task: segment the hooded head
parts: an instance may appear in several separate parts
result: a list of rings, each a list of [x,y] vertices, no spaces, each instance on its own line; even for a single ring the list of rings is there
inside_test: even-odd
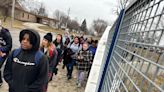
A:
[[[44,40],[45,38],[48,42],[52,42],[52,37],[53,37],[51,33],[47,33],[44,37]]]
[[[40,36],[38,32],[31,29],[25,29],[21,31],[19,36],[19,40],[21,44],[21,48],[25,50],[29,50],[36,51],[39,49],[40,43]]]

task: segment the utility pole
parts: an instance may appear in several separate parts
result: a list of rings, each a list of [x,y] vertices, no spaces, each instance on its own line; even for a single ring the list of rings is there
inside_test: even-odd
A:
[[[68,21],[70,13],[70,9],[69,7],[68,12],[66,24],[66,29],[68,25]]]
[[[11,18],[11,27],[13,27],[14,19],[15,6],[15,0],[13,0],[12,5],[12,10],[11,15],[12,13]]]

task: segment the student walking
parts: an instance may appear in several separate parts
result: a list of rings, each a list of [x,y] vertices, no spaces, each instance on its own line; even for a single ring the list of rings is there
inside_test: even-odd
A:
[[[10,51],[12,47],[12,38],[10,33],[9,30],[3,27],[2,26],[1,19],[0,21],[0,87],[2,85],[3,81],[2,80],[1,69]]]
[[[21,46],[20,48],[13,50],[11,54],[10,54],[5,66],[4,73],[4,78],[7,83],[8,83],[9,87],[9,92],[45,92],[45,85],[47,85],[48,77],[48,60],[46,56],[39,50],[40,44],[40,37],[38,33],[38,32],[35,31],[30,29],[25,29],[20,32],[19,39]]]
[[[69,44],[68,47],[71,51],[72,53],[71,54],[71,58],[69,62],[69,64],[68,62],[66,66],[67,68],[67,78],[70,79],[72,78],[73,66],[75,65],[76,61],[77,54],[79,51],[80,49],[81,51],[81,46],[79,37],[76,36],[74,39],[74,41]]]
[[[83,85],[84,81],[85,78],[88,71],[89,71],[90,63],[91,62],[93,57],[92,58],[92,53],[89,49],[89,45],[86,41],[84,44],[83,42],[82,50],[80,50],[77,57],[77,62],[78,60],[77,65],[78,72],[77,77],[77,83],[78,87],[81,87]]]
[[[98,40],[92,40],[92,44],[89,48],[89,49],[92,53],[93,58],[94,60],[94,57],[96,53]],[[90,72],[93,62],[93,60],[90,62],[90,65],[87,77],[89,77]]]
[[[53,42],[56,47],[56,48],[58,52],[58,53],[57,61],[59,64],[62,58],[63,50],[64,47],[63,46],[63,38],[61,34],[58,34],[56,37],[56,38]]]
[[[68,49],[67,48],[67,47],[70,42],[70,38],[67,36],[65,36],[64,49],[63,56],[62,54],[63,60],[63,64],[62,69],[64,69],[66,65],[68,60],[69,60],[70,56],[69,57],[70,54]],[[67,52],[68,52],[68,53],[67,54]]]
[[[65,31],[63,37],[63,41],[64,45],[68,45],[70,41],[70,36],[68,31]]]
[[[48,81],[52,81],[53,76],[53,72],[57,65],[57,54],[58,54],[55,46],[52,42],[52,39],[53,37],[51,33],[47,33],[44,37],[42,41],[41,48],[40,48],[43,53],[47,56],[49,63],[48,61],[49,65],[49,70],[48,77]]]

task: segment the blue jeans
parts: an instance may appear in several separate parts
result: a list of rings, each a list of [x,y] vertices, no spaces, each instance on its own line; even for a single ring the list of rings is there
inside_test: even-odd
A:
[[[72,76],[73,68],[74,65],[76,61],[75,59],[72,59],[71,62],[66,65],[67,69],[67,76],[70,77]]]
[[[6,59],[6,57],[4,58],[0,57],[0,83],[4,82],[2,80],[2,76],[1,69]]]

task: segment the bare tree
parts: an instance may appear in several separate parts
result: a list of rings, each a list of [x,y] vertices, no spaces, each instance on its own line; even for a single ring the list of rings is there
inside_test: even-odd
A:
[[[60,11],[59,10],[55,10],[55,12],[53,12],[53,18],[58,19],[56,20],[60,20]]]
[[[8,9],[9,11],[8,6],[9,8],[12,3],[12,0],[0,0],[0,7],[3,7],[4,11],[4,12],[1,13],[3,17],[4,21],[3,19],[4,23],[9,15],[8,12],[9,12]]]
[[[117,5],[115,10],[114,11],[118,16],[120,12],[120,10],[125,9],[128,4],[128,2],[131,0],[117,0],[118,5]]]
[[[61,28],[62,25],[66,26],[67,20],[69,20],[69,17],[63,12],[59,10],[56,10],[53,14],[53,18],[57,19],[59,22],[58,28]]]
[[[79,22],[78,24],[77,20],[69,20],[68,23],[68,28],[71,30],[75,29],[73,30],[78,30],[79,28]]]
[[[11,4],[12,4],[12,0],[0,0],[0,6],[7,7]]]
[[[45,6],[42,2],[31,0],[19,0],[19,2],[20,2],[22,6],[25,10],[37,15],[38,15],[40,8],[43,7],[45,8]],[[42,10],[41,9],[41,11],[42,11]]]
[[[39,9],[38,15],[44,16],[48,16],[46,8],[44,3],[41,3],[41,5]]]
[[[40,10],[36,8],[29,11],[32,13],[38,15],[39,11]]]
[[[98,20],[94,20],[92,26],[94,30],[98,33],[99,33],[99,36],[102,35],[102,34],[105,30],[108,25],[108,22],[102,19],[96,19]]]
[[[69,19],[66,15],[62,15],[61,18],[61,22],[65,27],[68,19],[69,21]]]

